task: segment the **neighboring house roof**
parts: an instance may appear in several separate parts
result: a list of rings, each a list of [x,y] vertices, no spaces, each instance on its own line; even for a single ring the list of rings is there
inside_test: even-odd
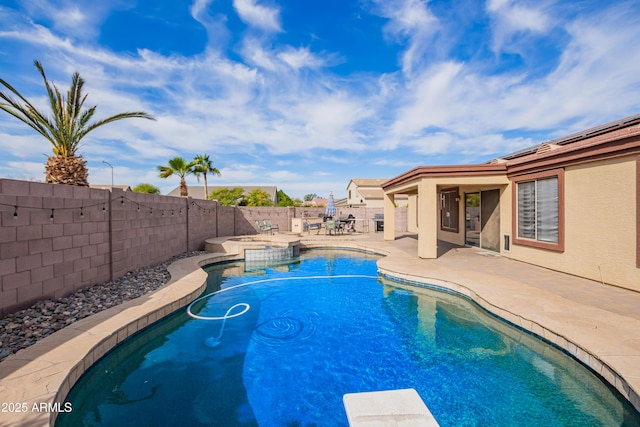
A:
[[[207,189],[210,195],[214,191],[222,189],[233,189],[238,187],[242,188],[244,193],[248,194],[257,189],[260,189],[268,193],[271,199],[275,203],[277,203],[277,186],[241,186],[243,185],[214,186],[208,185]],[[187,188],[189,197],[196,199],[204,200],[204,186],[189,186]],[[178,186],[166,195],[180,198],[180,187]]]
[[[328,199],[326,198],[314,198],[310,203],[315,206],[326,206],[328,203]]]
[[[339,199],[335,199],[335,206],[338,207],[346,207],[347,205],[347,198],[341,198]]]
[[[90,184],[89,186],[90,188],[111,190],[109,189],[113,188],[116,188],[126,192],[127,191],[132,191],[131,187],[127,185],[116,185],[110,186],[112,185],[98,184]]]
[[[359,188],[358,191],[361,195],[363,197],[366,199],[382,199],[384,195],[384,193],[381,187],[377,188]]]
[[[352,178],[349,183],[347,187],[353,182],[355,184],[359,187],[381,187],[381,185],[385,182],[389,180],[389,178]]]
[[[357,190],[360,196],[366,200],[383,199],[384,193],[382,188],[382,184],[390,180],[390,178],[352,178],[347,188],[353,183],[357,186]],[[406,198],[406,196],[399,196],[400,199],[404,197]],[[347,203],[348,199],[344,201]]]

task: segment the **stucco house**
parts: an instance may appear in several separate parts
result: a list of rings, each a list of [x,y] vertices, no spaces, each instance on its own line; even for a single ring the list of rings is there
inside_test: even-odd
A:
[[[381,185],[390,179],[388,178],[352,178],[347,186],[347,200],[341,201],[340,206],[355,207],[360,207],[379,208],[383,207],[384,193]],[[399,205],[406,204],[407,197],[399,194],[395,201]]]
[[[480,247],[506,257],[614,285],[640,291],[640,114],[542,143],[531,148],[495,159],[485,164],[416,167],[382,184],[384,192],[385,240],[394,240],[394,201],[399,195],[409,196],[409,230],[418,233],[418,257],[437,258],[439,242]]]

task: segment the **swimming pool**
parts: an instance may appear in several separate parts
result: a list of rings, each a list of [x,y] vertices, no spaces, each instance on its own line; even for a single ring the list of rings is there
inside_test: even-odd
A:
[[[309,425],[336,426],[348,424],[342,403],[343,393],[415,387],[440,425],[640,425],[638,413],[618,394],[589,371],[563,353],[490,316],[468,300],[450,294],[427,289],[405,289],[400,284],[376,278],[375,256],[355,252],[333,251],[311,251],[302,254],[300,262],[246,272],[243,262],[209,266],[208,292],[226,289],[193,305],[193,312],[203,317],[232,317],[217,321],[193,319],[182,310],[121,344],[85,373],[67,397],[75,410],[59,416],[57,426],[99,425],[262,426]]]

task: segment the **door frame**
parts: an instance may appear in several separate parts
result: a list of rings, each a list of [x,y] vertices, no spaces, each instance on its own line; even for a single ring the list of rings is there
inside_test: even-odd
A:
[[[465,192],[464,197],[465,233],[464,238],[465,246],[476,247],[500,253],[500,189],[488,189],[486,190],[481,190]],[[475,228],[470,228],[467,202],[469,196],[474,194],[478,195],[477,215],[474,215],[479,230],[475,232]],[[495,204],[492,209],[490,205],[487,205],[491,211],[488,218],[483,217],[483,199],[485,203]],[[470,231],[478,234],[477,239],[475,236],[469,237]],[[488,246],[486,242],[493,242],[495,245]],[[493,196],[489,199],[489,193]],[[491,233],[489,236],[485,233]]]

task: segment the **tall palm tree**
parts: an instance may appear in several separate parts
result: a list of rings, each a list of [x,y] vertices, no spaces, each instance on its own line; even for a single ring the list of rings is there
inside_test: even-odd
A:
[[[0,78],[0,84],[6,88],[8,92],[0,91],[0,109],[6,112],[28,125],[39,133],[52,144],[53,156],[48,157],[45,167],[46,182],[66,184],[81,186],[88,186],[88,172],[85,160],[76,154],[82,140],[88,133],[97,128],[108,123],[127,118],[143,118],[155,121],[154,117],[144,112],[126,112],[114,115],[107,118],[89,123],[95,112],[97,106],[83,108],[87,96],[82,93],[84,81],[76,71],[72,76],[71,85],[65,97],[61,94],[56,86],[48,81],[43,68],[39,61],[34,61],[34,65],[40,73],[44,81],[52,114],[50,117],[40,111],[7,82]]]
[[[178,175],[180,178],[180,197],[188,197],[188,190],[185,179],[188,174],[195,174],[194,168],[194,162],[187,163],[183,158],[179,156],[169,160],[167,166],[160,165],[156,167],[160,172],[159,177],[163,178],[167,178],[173,175]]]
[[[217,168],[213,167],[213,163],[210,159],[208,154],[204,153],[206,154],[200,155],[196,155],[192,163],[194,165],[193,169],[195,175],[199,182],[199,174],[202,173],[204,180],[204,197],[206,201],[208,199],[207,176],[207,172],[217,176],[221,175],[220,171]]]

